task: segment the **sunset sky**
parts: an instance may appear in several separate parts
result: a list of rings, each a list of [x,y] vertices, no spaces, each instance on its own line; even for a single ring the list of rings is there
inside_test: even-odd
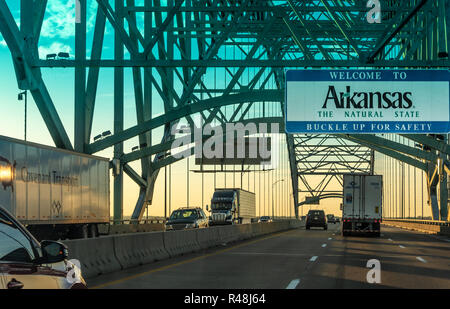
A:
[[[202,207],[209,206],[214,187],[241,187],[241,173],[209,173],[203,174],[189,172],[189,191],[187,184],[187,161],[183,160],[171,166],[171,189],[170,202],[172,210],[189,205]],[[275,185],[276,191],[274,202],[279,211],[279,215],[293,215],[292,188],[284,136],[280,141],[281,157],[280,167],[274,171],[243,173],[243,188],[255,192],[257,197],[257,215],[271,215],[272,197],[270,193],[273,183],[282,180]],[[49,1],[39,44],[39,54],[42,59],[49,53],[67,52],[74,58],[74,38],[75,14],[74,1],[54,1]],[[0,124],[0,135],[23,139],[24,131],[24,102],[17,100],[18,87],[9,51],[0,33],[0,105],[3,111],[3,118]],[[74,110],[74,69],[42,69],[43,77],[56,108],[70,138],[73,144]],[[92,137],[108,130],[113,131],[113,69],[101,69],[92,132]],[[28,104],[27,140],[47,145],[54,146],[51,137],[30,94]],[[131,69],[125,69],[125,128],[136,125],[136,118]],[[149,216],[164,216],[164,169],[159,175],[155,189],[154,202],[149,211]],[[131,216],[138,194],[138,186],[127,177],[124,186],[124,216]],[[94,21],[97,6],[95,1],[88,1],[88,25],[87,54],[89,58],[92,42]],[[339,205],[341,201],[336,198],[322,201],[320,206],[308,206],[298,212],[305,214],[311,207],[324,209],[328,213],[340,214]],[[107,22],[103,58],[113,58],[113,29]],[[162,102],[154,90],[153,118],[163,113]],[[18,23],[19,19],[19,0],[5,0]],[[409,183],[411,190],[407,190],[412,198],[423,199],[416,194],[421,191],[421,176],[417,176],[416,189]],[[376,166],[377,173],[385,172],[384,157],[377,155]],[[137,138],[124,142],[125,153],[131,152],[131,148],[139,144]],[[112,159],[112,148],[95,154]],[[189,161],[189,170],[199,170],[192,157]],[[155,141],[161,138],[161,129],[154,130],[153,137]],[[130,165],[140,172],[140,162],[135,162]],[[306,194],[301,193],[299,200],[303,201]],[[341,191],[337,183],[334,188]],[[430,212],[426,205],[426,214]],[[211,165],[208,170],[215,170]],[[250,170],[259,169],[251,166]],[[139,6],[142,1],[136,1]],[[186,198],[189,192],[189,202]]]

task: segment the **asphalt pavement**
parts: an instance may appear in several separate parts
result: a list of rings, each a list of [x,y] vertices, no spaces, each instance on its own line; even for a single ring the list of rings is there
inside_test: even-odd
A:
[[[250,240],[179,257],[93,278],[87,281],[90,288],[176,289],[295,289],[384,288],[450,288],[450,240],[446,238],[383,226],[380,238],[359,236],[341,237],[339,224],[329,224],[328,230],[317,228],[306,230],[302,228],[274,234]]]

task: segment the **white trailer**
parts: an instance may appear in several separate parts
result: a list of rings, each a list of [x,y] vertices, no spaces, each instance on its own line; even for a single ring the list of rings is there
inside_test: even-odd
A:
[[[342,235],[346,236],[352,233],[369,233],[378,236],[380,235],[380,227],[382,220],[382,192],[383,184],[381,175],[356,175],[350,174],[343,177],[343,192],[342,215]]]
[[[215,190],[214,194],[211,200],[211,214],[209,222],[209,225],[243,224],[252,222],[252,220],[256,215],[255,193],[240,189],[232,188],[221,188]]]
[[[98,235],[97,223],[109,223],[110,210],[109,203],[109,159],[83,154],[0,136],[0,205],[11,213],[34,234],[38,239],[81,238]]]

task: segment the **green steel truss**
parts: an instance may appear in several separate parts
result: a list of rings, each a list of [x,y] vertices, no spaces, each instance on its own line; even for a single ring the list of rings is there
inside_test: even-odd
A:
[[[167,153],[172,137],[170,130],[171,125],[186,123],[191,126],[200,119],[220,125],[227,122],[250,121],[279,121],[283,118],[284,94],[284,68],[448,68],[450,63],[448,56],[450,0],[380,0],[382,7],[382,22],[369,24],[365,17],[369,9],[364,0],[166,0],[79,0],[81,7],[80,21],[75,28],[75,54],[73,59],[48,60],[38,58],[39,38],[48,0],[21,0],[19,27],[5,1],[0,1],[0,30],[11,52],[19,88],[23,90],[30,90],[56,146],[86,153],[94,153],[110,147],[114,148],[114,203],[115,219],[121,219],[123,198],[123,173],[128,175],[142,188],[132,218],[141,218],[145,204],[152,201],[154,184],[160,168],[177,160]],[[440,182],[433,171],[445,174],[448,145],[431,137],[417,136],[415,142],[432,147],[428,150],[409,149],[397,144],[384,142],[382,137],[326,135],[322,136],[288,135],[287,141],[295,205],[299,204],[298,190],[314,196],[335,196],[326,189],[332,181],[341,181],[341,175],[348,172],[373,173],[373,151],[378,151],[428,171],[432,186]],[[41,70],[52,67],[75,68],[75,131],[72,144],[60,119],[41,75]],[[91,139],[100,68],[114,68],[114,126],[112,135],[95,142]],[[124,78],[126,69],[132,70],[137,123],[124,129]],[[93,2],[97,3],[92,46],[87,46],[87,6]],[[114,55],[111,59],[104,56],[106,25],[112,26],[115,39],[113,45]],[[142,148],[136,153],[125,153],[123,142],[137,137]],[[164,114],[154,117],[155,94],[163,104]],[[442,217],[447,216],[445,194],[441,193],[439,205]],[[141,160],[142,174],[138,174],[127,164]],[[164,128],[161,140],[153,140],[151,131]],[[89,59],[86,52],[89,47],[91,51]]]

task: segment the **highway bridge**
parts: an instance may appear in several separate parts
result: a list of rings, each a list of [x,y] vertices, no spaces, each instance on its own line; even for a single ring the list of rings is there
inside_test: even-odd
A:
[[[353,82],[352,71],[375,76],[390,73],[399,78],[409,69],[416,82],[436,82],[432,74],[444,75],[443,88],[448,87],[450,27],[450,0],[393,0],[365,1],[343,0],[78,0],[64,6],[60,0],[0,0],[0,64],[1,68],[0,99],[3,112],[0,134],[30,141],[85,155],[103,156],[109,163],[112,230],[128,233],[62,241],[69,247],[70,257],[79,259],[90,288],[258,288],[267,289],[341,288],[450,288],[449,201],[449,119],[440,122],[445,128],[438,132],[430,129],[434,120],[447,117],[448,106],[428,108],[449,94],[441,88],[412,87],[396,101],[386,100],[393,92],[379,94],[379,109],[403,109],[401,101],[413,109],[420,108],[409,101],[411,92],[424,88],[428,91],[423,112],[432,120],[396,127],[408,117],[422,116],[418,112],[400,113],[402,120],[390,121],[392,131],[368,132],[341,132],[344,123],[323,133],[290,132],[287,93],[287,70],[304,72],[345,71],[349,74],[345,82]],[[383,175],[382,225],[380,238],[341,236],[342,224],[329,224],[329,230],[305,229],[304,217],[309,210],[325,209],[326,213],[342,217],[343,179],[347,175]],[[231,188],[255,193],[254,220],[267,215],[275,222],[238,224],[183,231],[164,231],[137,227],[148,216],[168,218],[172,211],[184,207],[196,207],[208,213],[213,194],[217,188]],[[227,128],[230,124],[253,125],[260,130],[254,134],[243,130],[242,135],[255,136],[278,149],[269,165],[230,158],[214,161],[196,151],[196,144],[213,140],[212,128],[223,133],[214,139],[217,145],[226,146]],[[325,103],[339,108],[363,108],[354,99],[362,93],[351,93],[349,85],[340,95],[330,87]],[[361,114],[350,114],[358,124],[369,121]],[[197,137],[188,134],[207,127],[210,133]],[[29,191],[24,195],[29,199],[45,193]],[[377,92],[366,94],[373,105]],[[176,143],[185,136],[189,136],[185,144]],[[305,111],[311,103],[303,97]],[[3,183],[4,191],[11,189],[9,183]],[[54,202],[62,210],[67,204]],[[82,190],[91,191],[93,186],[86,185]],[[17,93],[25,108],[17,102]],[[378,264],[382,275],[377,277]]]

